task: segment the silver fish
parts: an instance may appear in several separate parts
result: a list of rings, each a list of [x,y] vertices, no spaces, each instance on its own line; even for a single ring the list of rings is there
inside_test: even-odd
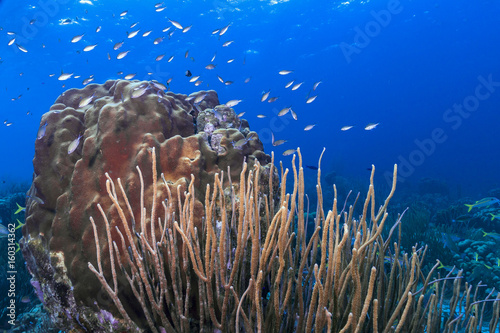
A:
[[[138,87],[138,88],[133,90],[131,94],[131,98],[137,98],[143,95],[148,90],[149,86],[147,85],[143,87]]]
[[[125,51],[123,52],[122,52],[117,55],[117,59],[121,59],[125,57],[130,51]]]
[[[41,139],[45,136],[46,130],[46,128],[48,124],[48,122],[44,122],[46,123],[40,127],[37,134],[37,139]]]
[[[28,51],[27,49],[20,45],[16,43],[17,48],[21,51],[25,53],[29,52]]]
[[[292,90],[296,90],[305,82],[300,82],[302,83],[295,84],[292,88]]]
[[[39,204],[43,205],[44,203],[44,201],[40,198],[38,196],[34,196],[26,195],[26,197],[34,201]]]
[[[293,72],[293,70],[282,70],[278,72],[280,73],[278,74],[283,75],[287,75]]]
[[[346,131],[354,127],[352,126],[343,126],[341,129],[341,131]]]
[[[286,84],[285,87],[285,88],[289,88],[294,82],[294,80],[292,80]]]
[[[85,98],[81,100],[79,104],[79,108],[82,108],[90,104],[93,99],[95,95],[95,91],[92,95]]]
[[[263,94],[261,98],[261,102],[263,102],[269,97],[270,91],[269,89],[269,91]]]
[[[156,81],[151,81],[150,83],[155,87],[160,90],[166,90],[167,88],[166,86]]]
[[[58,78],[58,80],[63,81],[68,79],[74,74],[72,73],[61,73],[61,74]]]
[[[92,45],[90,45],[86,46],[83,50],[85,52],[92,51],[90,50],[96,49],[94,48],[98,45],[96,44]]]
[[[70,154],[74,152],[78,147],[81,139],[82,137],[82,135],[79,135],[76,139],[72,141],[68,147],[68,154]]]
[[[291,109],[291,107],[286,107],[282,109],[278,114],[279,117],[280,115],[280,117],[285,115],[288,114],[288,113]]]
[[[76,43],[82,39],[85,34],[80,34],[82,35],[77,35],[73,37],[71,41],[72,43]]]
[[[317,94],[316,96],[309,97],[306,102],[307,103],[311,103],[317,98]]]
[[[310,124],[312,125],[307,125],[304,129],[304,131],[308,131],[312,129],[313,128],[315,128],[313,127],[317,125],[315,124]]]
[[[241,100],[232,100],[228,101],[225,105],[228,107],[232,107],[237,105],[241,102],[243,101]]]
[[[365,130],[372,130],[376,128],[379,124],[380,123],[369,123],[369,124],[365,126]]]
[[[220,36],[224,35],[227,31],[229,27],[231,24],[231,23],[226,26],[220,29],[219,33],[219,37]]]
[[[178,22],[173,20],[168,19],[171,24],[172,22],[172,26],[173,25],[177,28],[181,30],[183,30],[183,26]]]
[[[199,103],[205,98],[207,94],[205,93],[206,94],[201,94],[196,97],[194,101],[194,104],[198,104]]]
[[[244,139],[246,138],[239,140],[232,145],[236,148],[237,148],[241,147],[247,143],[248,141],[248,139]]]
[[[94,80],[93,76],[92,76],[88,78],[84,80],[83,80],[82,84],[85,85],[89,84],[91,82]]]
[[[283,152],[283,156],[287,156],[295,153],[296,151],[296,149],[289,149]]]
[[[129,39],[135,37],[138,33],[140,30],[140,29],[133,31],[127,34],[129,35],[127,36]]]
[[[118,50],[121,46],[122,48],[122,46],[124,42],[122,41],[123,42],[118,42],[114,45],[113,49],[116,50]]]
[[[275,146],[279,146],[287,142],[287,140],[277,140],[273,142],[272,145]]]

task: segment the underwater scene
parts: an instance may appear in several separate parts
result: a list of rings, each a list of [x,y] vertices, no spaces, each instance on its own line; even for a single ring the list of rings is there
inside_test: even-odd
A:
[[[45,0],[29,1],[0,0],[0,157],[0,332],[372,332],[500,332],[500,2],[496,1],[335,0],[189,0],[183,1]]]

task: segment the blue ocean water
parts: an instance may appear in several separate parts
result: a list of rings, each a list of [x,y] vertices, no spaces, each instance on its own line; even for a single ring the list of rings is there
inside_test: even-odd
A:
[[[446,183],[455,199],[470,198],[470,203],[487,196],[487,192],[500,187],[500,29],[498,25],[500,6],[498,1],[479,1],[447,0],[431,2],[394,0],[372,1],[223,0],[166,2],[150,1],[41,0],[28,3],[11,0],[0,0],[0,175],[0,194],[19,183],[29,184],[32,180],[34,145],[42,116],[64,90],[84,87],[83,80],[93,77],[92,83],[102,83],[110,79],[122,79],[128,74],[136,74],[133,79],[168,82],[171,91],[184,94],[211,89],[217,91],[221,103],[236,99],[243,101],[233,108],[237,113],[244,112],[252,130],[258,133],[267,153],[274,151],[277,161],[283,160],[285,166],[290,167],[291,156],[282,156],[286,150],[300,148],[306,165],[315,166],[322,151],[326,147],[322,165],[323,176],[329,173],[366,182],[372,163],[377,169],[377,184],[390,183],[394,163],[399,164],[399,180],[403,189],[417,191],[420,179],[427,177]],[[291,106],[298,116],[296,120],[289,114],[279,118],[278,111]],[[204,82],[196,87],[185,74],[187,70]],[[271,133],[279,140],[288,140],[278,148],[272,145]],[[269,91],[275,102],[261,101],[262,94]],[[191,28],[186,33],[172,25],[172,21]],[[57,80],[61,73],[73,73],[69,80]],[[306,168],[306,176],[314,179],[315,171]],[[123,59],[117,59],[117,54],[130,51]],[[80,41],[72,43],[72,38],[84,34]],[[221,83],[218,76],[233,83],[229,85]],[[128,34],[139,29],[136,37],[128,38]],[[123,40],[123,46],[117,50],[112,47]],[[97,45],[91,51],[83,51],[88,45]],[[284,70],[293,71],[285,76],[278,73]],[[219,32],[222,27],[229,27],[222,36]],[[211,63],[216,67],[211,70],[204,68]],[[372,130],[364,129],[371,124],[377,124]],[[488,231],[500,229],[495,223]],[[313,96],[318,96],[310,104],[306,101]],[[290,88],[303,82],[295,91]],[[490,264],[499,258],[492,256]],[[155,45],[156,38],[164,39]]]
[[[170,87],[173,92],[186,94],[203,89],[217,90],[221,103],[236,98],[244,101],[235,107],[237,113],[245,111],[252,129],[258,132],[267,152],[274,150],[279,158],[286,149],[301,147],[307,164],[315,165],[322,149],[326,147],[324,165],[352,177],[365,177],[371,164],[376,164],[380,176],[389,171],[394,163],[401,164],[400,181],[416,182],[422,177],[433,177],[461,186],[464,193],[475,195],[500,185],[498,169],[500,158],[498,125],[500,121],[500,39],[498,24],[500,5],[497,1],[443,1],[431,2],[409,1],[180,1],[161,5],[167,9],[157,12],[153,1],[94,1],[42,0],[28,4],[10,0],[3,0],[0,6],[0,65],[1,77],[0,178],[3,186],[15,182],[31,180],[34,145],[41,116],[65,89],[83,87],[83,80],[94,74],[94,84],[136,73],[135,79],[155,79],[163,83],[173,77]],[[276,116],[278,110],[291,105],[299,120],[293,120],[290,114],[282,118]],[[184,74],[186,70],[201,76],[202,84],[196,88]],[[268,91],[279,99],[272,103],[260,102],[261,93]],[[280,139],[289,140],[286,144],[274,148],[271,143],[271,130]],[[168,19],[193,28],[184,33],[172,26]],[[291,79],[304,84],[295,91],[284,87]],[[211,32],[227,25],[231,25],[223,37]],[[57,80],[61,72],[75,74],[65,82]],[[216,52],[215,70],[204,69]],[[117,60],[115,55],[124,50],[131,50],[125,58]],[[235,83],[227,86],[218,81],[217,75]],[[72,36],[85,34],[81,41],[71,44]],[[370,123],[380,124],[369,132],[363,128]],[[123,47],[115,52],[113,44],[124,40]],[[83,52],[84,46],[98,44],[93,51]],[[127,33],[138,29],[138,36],[128,39]],[[294,70],[290,75],[278,75],[279,70]],[[163,36],[165,40],[155,46],[152,40]],[[306,104],[307,97],[318,95],[312,103]],[[304,126],[317,124],[311,131],[304,131]],[[339,129],[346,125],[355,126],[346,132]],[[166,54],[162,61],[154,61],[159,54]],[[225,48],[221,44],[231,40],[235,41]],[[148,37],[141,37],[147,30],[153,30]],[[322,82],[313,92],[313,83]],[[265,114],[267,118],[257,118],[257,114]],[[463,112],[453,108],[462,105]]]

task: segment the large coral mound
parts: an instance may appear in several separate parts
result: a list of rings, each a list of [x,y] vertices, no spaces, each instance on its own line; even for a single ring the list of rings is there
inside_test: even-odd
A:
[[[139,197],[141,185],[136,166],[144,171],[143,178],[152,179],[149,151],[154,146],[158,157],[157,166],[158,174],[163,173],[174,198],[180,198],[186,190],[188,183],[194,174],[197,201],[195,207],[201,220],[206,185],[213,183],[215,173],[230,171],[232,182],[237,184],[244,159],[251,165],[256,161],[265,166],[270,162],[270,157],[263,152],[263,146],[256,133],[249,130],[247,122],[238,118],[232,109],[219,104],[217,94],[213,91],[200,92],[187,96],[163,91],[161,83],[117,80],[100,85],[93,84],[81,89],[71,89],[62,94],[42,119],[33,162],[35,174],[26,208],[26,224],[23,230],[22,249],[39,295],[57,323],[66,327],[91,326],[90,321],[105,317],[92,315],[111,303],[95,275],[88,269],[87,262],[96,262],[96,247],[90,217],[102,219],[97,204],[105,208],[112,227],[113,239],[117,240],[119,236],[115,230],[117,215],[106,190],[106,173],[114,179],[122,179],[134,216],[131,221],[140,221],[142,206],[150,209],[153,190],[150,180],[144,186],[144,204]],[[109,253],[103,223],[97,223],[103,246],[102,253]],[[103,269],[110,273],[109,255],[103,255]],[[133,297],[130,290],[121,290],[123,299]],[[157,194],[158,198],[165,198],[165,187],[160,187]],[[157,216],[162,215],[162,207],[157,207]],[[263,174],[269,174],[268,168],[263,167]],[[139,233],[141,226],[133,226]]]

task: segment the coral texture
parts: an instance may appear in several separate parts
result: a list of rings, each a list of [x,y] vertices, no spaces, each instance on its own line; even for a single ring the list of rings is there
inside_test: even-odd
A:
[[[98,329],[100,320],[96,314],[100,308],[109,308],[110,301],[96,277],[88,268],[87,262],[96,263],[96,247],[90,217],[102,219],[97,204],[101,204],[110,220],[113,240],[119,240],[119,235],[115,228],[119,219],[106,190],[106,172],[113,179],[122,179],[132,210],[136,215],[131,220],[136,232],[141,233],[141,227],[133,222],[140,221],[141,206],[151,208],[151,200],[154,190],[148,181],[144,186],[144,203],[139,196],[141,185],[136,166],[144,171],[144,179],[152,179],[149,151],[153,146],[157,153],[158,176],[163,173],[174,201],[183,196],[192,174],[195,180],[196,198],[194,209],[198,218],[194,224],[200,227],[206,186],[214,182],[214,174],[230,170],[231,180],[237,186],[243,161],[253,165],[256,160],[262,165],[262,174],[269,176],[270,157],[263,152],[263,146],[256,133],[249,130],[247,122],[239,119],[231,108],[219,105],[216,91],[199,92],[189,96],[163,91],[161,83],[117,80],[101,84],[91,84],[82,89],[71,89],[62,94],[42,118],[40,126],[46,126],[45,131],[36,141],[34,163],[35,174],[26,207],[26,224],[23,230],[22,251],[44,304],[53,315],[53,320],[61,326]],[[103,247],[103,269],[110,274],[109,250],[104,225],[101,221],[97,226]],[[120,297],[125,299],[133,297],[131,290],[120,290]],[[165,187],[157,188],[157,198],[166,198]],[[156,217],[164,213],[160,204],[156,209]]]

